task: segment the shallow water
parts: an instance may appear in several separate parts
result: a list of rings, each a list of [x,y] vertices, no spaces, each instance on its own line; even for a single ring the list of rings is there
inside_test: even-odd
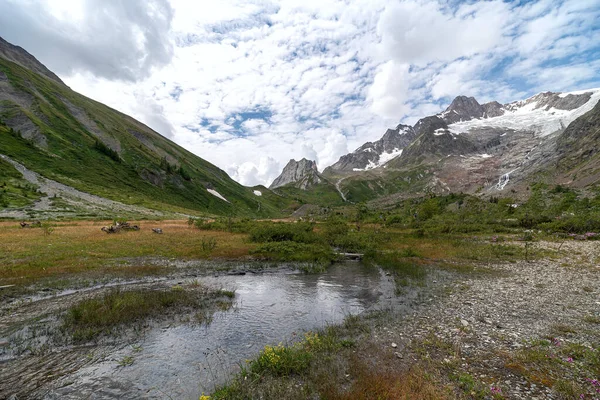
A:
[[[45,362],[62,365],[61,370],[71,370],[45,388],[38,387],[36,397],[55,399],[61,398],[156,398],[197,399],[203,392],[208,393],[234,376],[246,359],[253,358],[266,344],[288,343],[303,337],[303,333],[343,321],[346,316],[376,309],[408,309],[417,296],[417,291],[408,290],[402,297],[395,297],[393,279],[377,268],[367,267],[355,262],[333,265],[325,273],[312,275],[289,272],[255,274],[251,273],[241,276],[204,277],[198,280],[211,287],[235,290],[234,306],[231,310],[215,312],[211,324],[189,323],[164,323],[149,330],[135,341],[117,345],[64,349],[44,358]],[[40,368],[39,360],[26,369],[34,372]],[[127,358],[134,363],[127,366],[118,365]]]
[[[48,398],[163,398],[167,397],[197,399],[203,392],[208,393],[238,372],[240,363],[256,355],[265,345],[291,341],[302,336],[305,331],[318,329],[330,324],[341,322],[347,315],[360,313],[366,310],[389,306],[394,290],[393,281],[378,269],[365,267],[358,263],[348,263],[333,266],[324,274],[312,275],[291,273],[257,274],[203,278],[202,282],[211,286],[236,290],[235,304],[232,310],[217,312],[209,325],[181,324],[156,328],[144,335],[144,339],[134,346],[128,345],[112,353],[103,361],[82,368],[63,382],[71,384],[46,394]],[[118,365],[118,361],[129,355],[134,361],[132,365],[124,367]]]

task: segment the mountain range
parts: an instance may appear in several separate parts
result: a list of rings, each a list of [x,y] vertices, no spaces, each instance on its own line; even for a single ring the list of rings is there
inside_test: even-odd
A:
[[[473,97],[459,96],[441,113],[424,117],[412,126],[402,124],[387,130],[379,140],[366,143],[320,172],[312,160],[290,161],[270,187],[244,187],[230,178],[224,171],[186,150],[135,119],[73,91],[56,75],[25,50],[0,39],[0,218],[53,217],[116,217],[120,215],[155,217],[198,215],[225,215],[268,217],[286,216],[306,202],[327,207],[370,200],[375,205],[391,204],[402,198],[458,192],[487,196],[527,197],[530,184],[538,182],[584,188],[597,186],[600,182],[600,88],[567,93],[543,92],[527,99],[505,104],[490,102],[481,104]]]
[[[321,185],[329,185],[337,190],[343,200],[355,202],[368,200],[391,201],[401,197],[420,196],[429,193],[441,194],[459,192],[488,196],[526,197],[530,183],[539,182],[584,188],[600,183],[600,158],[598,154],[600,129],[600,89],[590,89],[568,93],[542,92],[527,99],[504,104],[495,101],[481,104],[473,97],[459,96],[441,113],[420,119],[414,126],[399,125],[394,129],[388,129],[379,141],[365,143],[353,152],[342,156],[336,163],[324,169],[320,182],[302,186],[307,192]],[[287,185],[296,185],[292,180]]]

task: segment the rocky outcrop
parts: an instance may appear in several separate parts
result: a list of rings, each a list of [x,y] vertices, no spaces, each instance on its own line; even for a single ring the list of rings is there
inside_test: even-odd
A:
[[[462,121],[470,120],[474,118],[480,118],[484,116],[485,110],[483,106],[479,104],[474,97],[458,96],[453,101],[447,109],[442,113],[437,115],[447,124],[450,124]]]
[[[394,129],[388,129],[380,140],[373,142],[367,142],[353,152],[343,156],[334,164],[325,170],[324,174],[339,172],[349,172],[372,169],[383,165],[390,160],[400,155],[402,151],[415,137],[415,131],[413,127],[400,124]]]
[[[543,92],[524,100],[514,102],[504,105],[505,110],[514,111],[527,106],[533,106],[533,109],[539,109],[550,110],[551,108],[570,111],[581,107],[589,101],[593,93],[591,91],[586,93],[570,94],[564,95],[560,93],[548,92]]]
[[[291,159],[285,167],[282,172],[272,183],[269,188],[273,189],[287,185],[291,185],[300,189],[305,190],[312,186],[322,182],[322,179],[318,171],[316,161],[308,160],[304,158],[298,161]]]
[[[559,166],[563,169],[570,169],[582,163],[588,163],[600,153],[600,102],[593,109],[571,123],[557,140],[557,151],[560,157]],[[595,173],[598,177],[594,180],[600,180],[600,173],[596,169]]]
[[[505,113],[504,106],[498,102],[497,101],[493,101],[488,103],[483,104],[484,113],[483,116],[485,118],[491,118],[500,116],[504,114]]]

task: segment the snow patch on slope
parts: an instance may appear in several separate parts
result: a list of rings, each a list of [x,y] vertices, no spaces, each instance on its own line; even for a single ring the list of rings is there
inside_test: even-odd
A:
[[[228,203],[230,202],[219,193],[216,190],[212,189],[207,189],[208,192],[222,200],[228,202]]]
[[[363,169],[357,168],[353,168],[353,171],[360,172],[374,169],[382,166],[393,159],[400,156],[404,150],[396,148],[390,152],[384,152],[379,156],[379,160],[376,162],[370,161],[368,165]]]
[[[456,132],[467,132],[472,129],[487,127],[503,128],[517,130],[532,130],[538,135],[543,137],[562,129],[566,128],[571,122],[591,110],[600,100],[600,88],[581,91],[562,93],[558,96],[565,97],[570,94],[575,95],[592,92],[592,96],[585,104],[578,108],[573,110],[560,110],[555,108],[551,108],[547,110],[543,107],[537,108],[537,102],[531,102],[527,104],[527,100],[512,103],[503,115],[496,117],[459,122],[449,125],[452,130]]]
[[[385,164],[395,158],[400,156],[402,154],[403,150],[404,149],[400,149],[396,148],[393,151],[389,152],[385,152],[380,155],[379,162],[378,161],[379,166],[381,166]]]
[[[258,190],[255,190],[253,191],[254,195],[258,196],[262,196],[262,192]]]

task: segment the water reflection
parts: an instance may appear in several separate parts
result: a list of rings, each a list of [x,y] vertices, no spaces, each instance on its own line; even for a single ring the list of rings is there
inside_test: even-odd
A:
[[[304,332],[342,321],[347,315],[360,313],[370,308],[382,306],[384,300],[393,297],[393,282],[376,268],[367,268],[355,262],[333,266],[326,273],[318,275],[288,274],[250,274],[243,276],[228,276],[203,279],[203,283],[236,291],[236,304],[233,310],[217,313],[209,326],[194,324],[182,324],[168,327],[164,326],[150,331],[139,345],[143,348],[134,354],[131,345],[112,353],[105,361],[83,368],[70,378],[71,384],[50,394],[49,398],[163,398],[167,397],[197,399],[202,392],[209,392],[217,385],[221,384],[239,370],[239,364],[252,357],[267,344],[292,341]],[[134,357],[134,365],[119,368],[115,361],[126,356]]]

